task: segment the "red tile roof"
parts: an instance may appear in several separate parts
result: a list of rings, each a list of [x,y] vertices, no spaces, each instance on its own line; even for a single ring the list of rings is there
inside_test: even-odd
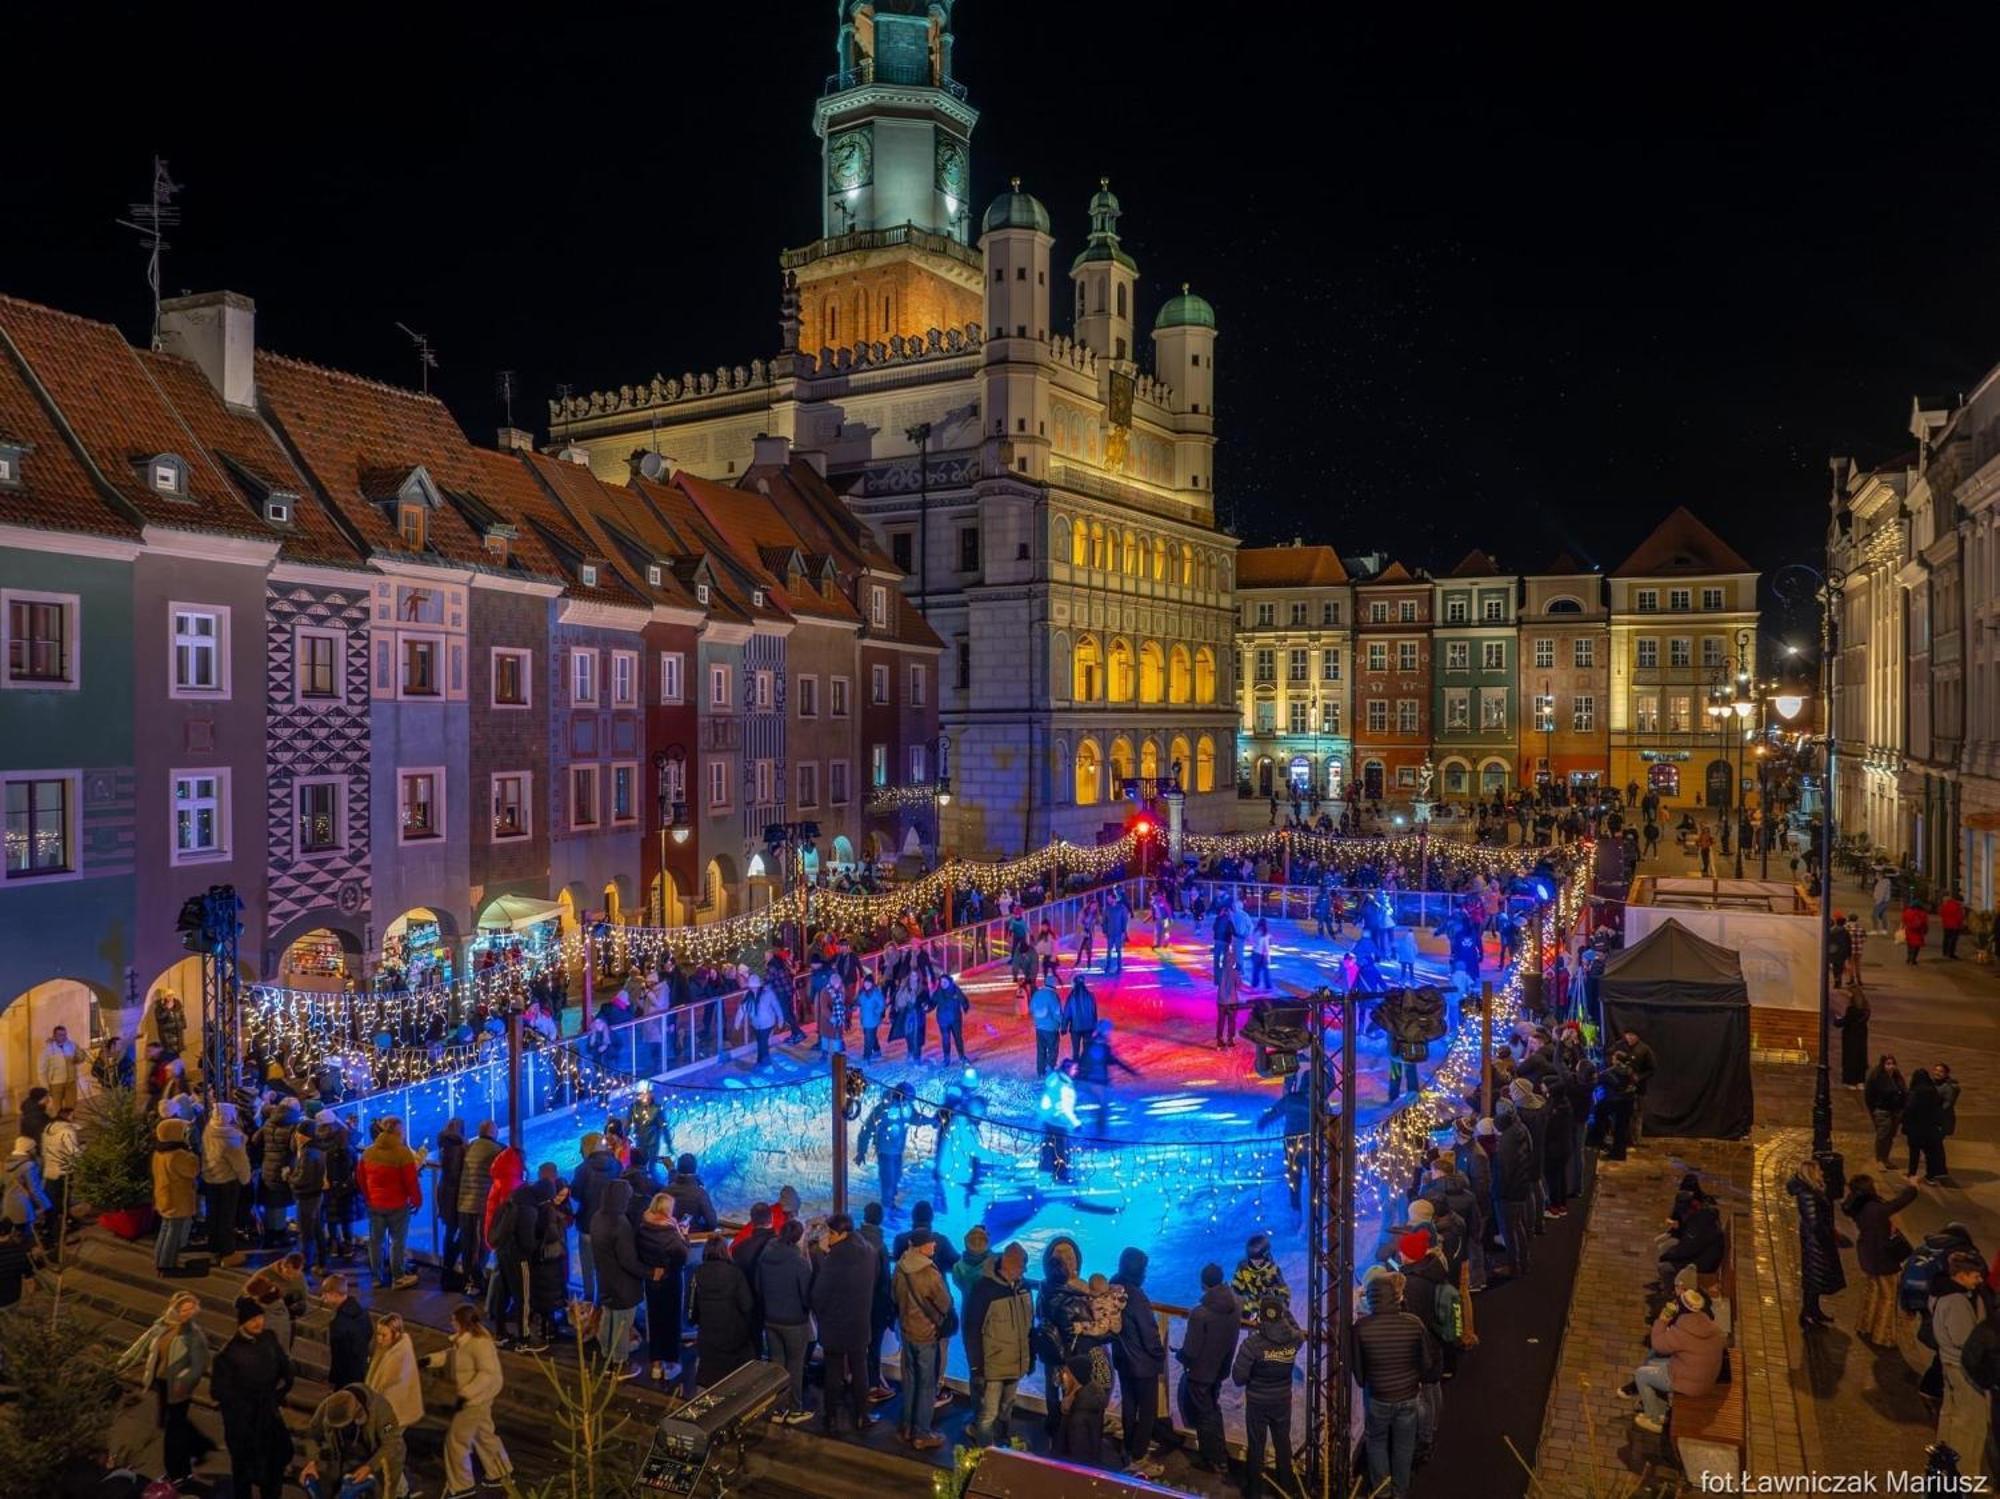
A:
[[[1321,545],[1239,548],[1236,554],[1236,577],[1239,588],[1328,586],[1348,583],[1349,577],[1332,547]]]
[[[1447,576],[1454,578],[1500,577],[1500,570],[1490,555],[1480,548],[1473,548],[1452,570]]]
[[[1380,572],[1368,579],[1360,580],[1359,586],[1365,586],[1383,584],[1410,583],[1416,581],[1406,567],[1399,562],[1392,561]]]
[[[357,566],[362,555],[261,420],[253,414],[229,408],[197,365],[184,359],[155,351],[139,351],[139,358],[166,399],[209,451],[219,458],[248,513],[261,521],[263,497],[277,490],[294,495],[290,528],[268,527],[269,534],[281,541],[281,556],[292,561],[330,566]]]
[[[661,483],[634,476],[629,482],[630,489],[648,503],[663,529],[675,538],[684,557],[704,565],[712,581],[711,606],[718,615],[740,621],[788,621],[791,617],[778,601],[779,591],[753,552],[746,559],[719,533],[680,482],[682,475],[676,475],[673,482]],[[765,603],[760,607],[753,602],[752,589],[765,589]],[[683,577],[692,579],[692,569],[683,566]]]
[[[476,497],[521,529],[513,545],[535,533],[561,566],[566,595],[599,603],[648,608],[650,600],[631,584],[606,551],[574,523],[537,475],[541,466],[570,467],[536,455],[475,448],[476,461],[484,476]],[[590,559],[601,563],[597,585],[583,585],[575,566]]]
[[[817,469],[796,456],[783,469],[771,468],[769,497],[793,527],[834,568],[837,582],[862,612],[859,577],[863,572],[887,574],[900,581],[904,571],[878,546],[867,526],[852,514]],[[888,631],[876,631],[872,624],[865,627],[868,635],[926,649],[943,650],[943,640],[900,588],[892,588]]]
[[[0,352],[0,440],[29,448],[22,462],[19,487],[0,490],[0,522],[37,528],[137,540],[141,529],[136,519],[105,496],[67,442],[11,354]]]
[[[247,510],[230,477],[166,398],[146,365],[115,327],[12,298],[0,297],[0,325],[13,349],[54,404],[96,478],[150,526],[270,539],[271,528]],[[143,467],[146,460],[166,453],[180,458],[185,466],[186,496],[166,495],[153,488]]]
[[[821,589],[807,576],[779,576],[787,554],[805,552],[805,545],[770,498],[754,490],[735,489],[682,471],[673,476],[676,484],[740,561],[756,561],[764,585],[788,612],[803,617],[859,624],[861,616],[847,597]]]
[[[681,549],[634,496],[597,478],[588,467],[540,454],[518,455],[540,483],[551,490],[570,522],[612,566],[634,594],[653,604],[701,609],[691,587],[670,568]],[[650,583],[646,569],[653,559],[668,563],[658,584]],[[632,556],[633,547],[644,553],[643,559]]]
[[[1671,512],[1624,562],[1611,575],[1617,577],[1653,577],[1660,576],[1751,573],[1755,570],[1711,529],[1683,505]]]
[[[420,465],[439,489],[466,493],[503,512],[483,493],[496,479],[442,403],[432,397],[260,351],[255,371],[261,402],[316,484],[374,552],[421,562],[491,569],[493,560],[483,538],[448,497],[431,511],[427,529],[428,555],[409,555],[386,506],[378,502],[379,485]],[[509,571],[561,582],[571,582],[533,529],[524,526],[510,548]]]

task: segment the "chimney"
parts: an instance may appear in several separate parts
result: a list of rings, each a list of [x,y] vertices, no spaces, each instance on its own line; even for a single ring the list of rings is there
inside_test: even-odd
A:
[[[161,343],[165,351],[196,363],[228,406],[247,411],[255,408],[255,306],[251,298],[227,290],[166,299],[161,302]]]
[[[795,449],[795,455],[808,463],[822,479],[827,475],[827,453],[820,449]]]
[[[789,462],[791,447],[790,439],[784,436],[772,436],[760,433],[753,440],[753,455],[752,466],[786,466]]]
[[[536,445],[532,434],[524,429],[510,426],[501,426],[497,433],[497,445],[503,451],[534,452]]]
[[[555,455],[559,461],[566,461],[581,467],[590,467],[589,451],[572,442],[567,444]]]

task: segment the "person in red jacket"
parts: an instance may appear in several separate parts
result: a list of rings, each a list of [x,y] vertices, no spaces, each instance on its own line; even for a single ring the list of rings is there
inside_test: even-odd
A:
[[[1913,896],[1906,904],[1901,917],[1901,924],[1906,950],[1906,962],[1914,966],[1918,961],[1918,954],[1926,939],[1929,925],[1929,915]]]
[[[1946,895],[1939,908],[1943,957],[1956,960],[1958,942],[1966,924],[1966,907],[1955,890]]]
[[[410,1213],[421,1205],[420,1160],[405,1142],[401,1119],[390,1117],[382,1120],[375,1140],[361,1156],[356,1177],[368,1215],[368,1262],[375,1284],[380,1288],[415,1286],[418,1280],[405,1255]],[[383,1257],[384,1235],[390,1240],[390,1254]]]
[[[525,1179],[525,1160],[518,1148],[510,1145],[502,1147],[492,1162],[489,1190],[483,1210],[483,1226],[486,1242],[490,1243],[495,1218],[514,1191]]]

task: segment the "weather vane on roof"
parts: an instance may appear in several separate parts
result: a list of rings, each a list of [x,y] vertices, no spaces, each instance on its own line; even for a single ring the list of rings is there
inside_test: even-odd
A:
[[[166,161],[154,156],[150,200],[128,205],[129,218],[115,221],[121,226],[136,231],[148,248],[147,278],[153,306],[150,347],[160,349],[161,315],[160,311],[162,252],[169,247],[164,232],[180,223],[180,209],[171,206],[171,200],[182,188],[170,178]]]
[[[428,377],[430,370],[438,368],[438,361],[427,336],[398,321],[395,325],[413,343],[420,365],[420,377],[422,393],[428,395]]]
[[[513,424],[512,405],[517,379],[517,372],[512,370],[499,370],[496,376],[496,391],[503,404],[506,425],[511,428]]]

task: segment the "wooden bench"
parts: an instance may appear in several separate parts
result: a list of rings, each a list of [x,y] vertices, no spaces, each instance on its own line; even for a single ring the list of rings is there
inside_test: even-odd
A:
[[[1743,1472],[1747,1415],[1747,1370],[1737,1335],[1738,1306],[1735,1254],[1740,1226],[1732,1219],[1726,1228],[1724,1254],[1716,1277],[1701,1277],[1703,1288],[1727,1310],[1726,1367],[1730,1377],[1703,1396],[1674,1395],[1671,1402],[1669,1431],[1684,1474],[1698,1485],[1705,1473],[1734,1475]]]

